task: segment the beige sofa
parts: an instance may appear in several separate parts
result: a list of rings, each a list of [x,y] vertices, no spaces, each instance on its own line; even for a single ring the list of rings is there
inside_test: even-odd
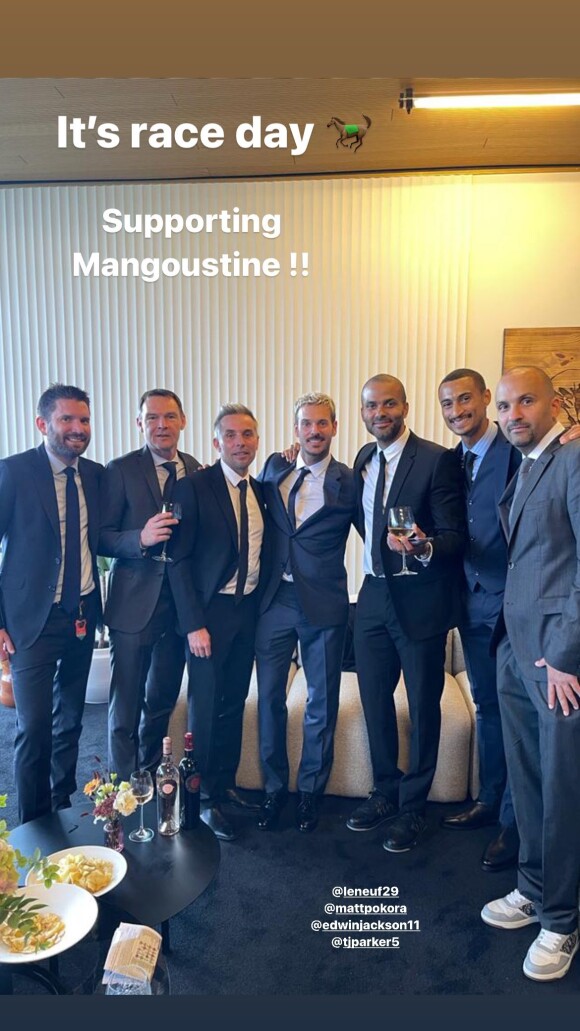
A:
[[[464,800],[469,792],[476,799],[478,788],[477,757],[475,743],[475,715],[458,632],[454,630],[448,636],[445,685],[441,703],[442,723],[437,767],[429,799],[438,802],[452,802]],[[372,788],[372,775],[366,730],[359,693],[356,673],[344,672],[341,681],[340,701],[335,740],[335,758],[325,793],[351,797],[364,797]],[[238,769],[237,782],[241,788],[259,789],[263,787],[258,748],[257,691],[256,673],[254,669],[245,710],[241,761]],[[296,773],[300,759],[302,740],[302,725],[306,695],[306,681],[303,669],[292,665],[287,688],[288,724],[288,749],[290,765],[290,791],[296,790]],[[399,730],[400,766],[404,771],[408,762],[410,723],[403,676],[394,695]],[[185,676],[180,695],[170,721],[169,732],[173,740],[174,754],[181,757],[184,733],[187,729],[187,680]]]

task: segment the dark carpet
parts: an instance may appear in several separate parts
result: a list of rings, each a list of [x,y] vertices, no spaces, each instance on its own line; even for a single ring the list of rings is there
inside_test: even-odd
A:
[[[439,828],[440,817],[462,806],[428,805],[428,830],[419,848],[403,855],[388,854],[381,848],[382,832],[352,833],[344,823],[356,801],[329,797],[322,802],[320,826],[312,835],[300,835],[293,825],[295,798],[290,799],[277,833],[258,832],[253,814],[231,816],[240,832],[238,841],[222,844],[219,874],[201,898],[171,922],[172,951],[168,959],[173,994],[212,996],[304,995],[514,995],[545,1000],[580,990],[580,961],[577,957],[568,976],[560,982],[538,984],[524,978],[521,967],[527,949],[537,932],[533,926],[509,933],[484,926],[478,914],[484,903],[515,888],[515,871],[488,874],[479,869],[480,854],[494,831],[452,832]],[[375,938],[399,938],[399,948],[333,947],[334,938],[371,941],[373,934],[350,929],[314,931],[311,922],[341,920],[419,921],[420,931],[374,931]],[[86,706],[78,780],[81,787],[93,772],[95,755],[105,758],[106,705]],[[0,792],[9,794],[8,807],[0,814],[16,825],[12,764],[15,713],[0,705]],[[407,913],[335,914],[329,907],[344,903],[354,905],[406,905]],[[334,888],[369,889],[368,897],[337,897]]]

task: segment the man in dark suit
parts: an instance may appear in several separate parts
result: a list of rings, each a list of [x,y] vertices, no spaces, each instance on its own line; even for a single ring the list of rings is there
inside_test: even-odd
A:
[[[271,574],[264,591],[256,639],[256,656],[258,683],[260,754],[265,781],[266,798],[257,824],[262,831],[274,828],[287,797],[288,779],[286,686],[291,658],[298,641],[309,687],[304,719],[302,755],[297,779],[298,797],[296,820],[299,831],[312,832],[318,823],[317,799],[323,792],[332,766],[334,732],[338,710],[341,667],[349,604],[344,556],[349,530],[356,517],[356,501],[352,471],[329,454],[337,428],[334,402],[327,395],[315,393],[302,396],[295,403],[294,418],[295,437],[301,448],[294,463],[277,454],[270,455],[260,475],[272,528]]]
[[[0,461],[0,539],[2,543],[2,565],[0,573],[0,657],[10,659],[17,720],[14,761],[20,821],[24,822],[70,805],[70,796],[76,789],[75,776],[85,692],[101,606],[96,558],[99,527],[99,487],[102,465],[81,458],[91,438],[89,396],[76,386],[54,384],[39,398],[36,423],[45,440],[39,447]]]
[[[112,673],[109,707],[109,767],[125,780],[138,767],[155,771],[161,757],[162,741],[179,692],[185,661],[184,641],[178,632],[177,600],[186,607],[180,618],[187,623],[187,594],[181,583],[184,568],[179,561],[183,550],[176,518],[162,511],[163,501],[171,502],[180,479],[193,476],[199,465],[195,458],[176,449],[186,419],[179,397],[170,390],[155,389],[145,392],[140,401],[137,424],[145,439],[145,447],[108,463],[103,476],[103,518],[98,553],[115,558],[111,570],[104,619],[110,630]],[[171,562],[158,561],[164,543]]]
[[[188,566],[191,579],[190,595],[193,613],[186,630],[189,647],[189,713],[202,775],[201,794],[202,818],[221,840],[233,840],[236,834],[220,807],[225,803],[243,809],[258,809],[237,794],[235,779],[241,751],[243,713],[252,671],[266,513],[260,485],[248,474],[259,444],[257,423],[249,408],[237,403],[223,405],[215,419],[213,444],[220,458],[214,465],[198,472],[191,482],[180,485],[184,508],[184,527],[191,544]]]
[[[533,980],[548,981],[564,977],[578,948],[578,897],[580,881],[580,628],[580,440],[561,446],[560,401],[547,374],[535,367],[519,367],[504,374],[497,387],[496,401],[501,429],[525,458],[500,500],[500,514],[508,545],[508,566],[502,618],[496,627],[498,685],[509,777],[521,841],[517,890],[484,906],[481,919],[492,926],[511,929],[539,922],[541,931],[528,950],[523,966],[524,974]]]
[[[446,634],[456,624],[459,611],[459,581],[464,540],[464,507],[460,464],[455,454],[434,443],[419,438],[404,426],[408,410],[404,387],[396,377],[377,374],[363,386],[360,412],[367,429],[378,443],[365,445],[355,459],[354,474],[358,497],[358,523],[365,542],[364,565],[365,578],[357,602],[354,635],[357,671],[370,748],[375,788],[367,800],[354,811],[346,824],[353,831],[367,831],[389,820],[388,833],[382,847],[391,852],[407,851],[417,845],[425,828],[424,807],[435,772],[440,730],[440,700],[443,689]],[[402,669],[404,675],[411,719],[410,764],[406,774],[398,769],[398,730],[393,696]],[[414,536],[410,541],[387,532],[390,507],[411,506],[414,516]],[[412,565],[411,575],[399,575],[403,550]]]
[[[449,373],[439,385],[439,399],[445,423],[460,439],[456,452],[463,466],[467,532],[466,547],[463,560],[464,578],[459,626],[473,698],[475,704],[480,786],[478,797],[472,804],[455,815],[444,818],[441,824],[448,829],[474,829],[500,822],[500,832],[487,845],[482,857],[483,870],[496,871],[517,864],[519,841],[507,775],[497,688],[496,661],[490,650],[492,633],[502,607],[507,567],[507,547],[500,523],[498,504],[501,495],[519,467],[521,456],[486,414],[492,396],[481,374],[473,370],[461,368]]]

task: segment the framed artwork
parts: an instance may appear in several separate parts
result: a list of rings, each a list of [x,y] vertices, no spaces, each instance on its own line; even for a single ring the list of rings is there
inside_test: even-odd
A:
[[[580,326],[566,328],[540,328],[504,329],[503,363],[502,373],[518,365],[534,365],[544,370],[550,378],[561,401],[560,421],[567,426],[580,424]]]

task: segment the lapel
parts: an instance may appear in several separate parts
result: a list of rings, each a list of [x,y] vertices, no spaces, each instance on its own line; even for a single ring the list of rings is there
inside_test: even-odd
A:
[[[417,438],[411,430],[410,436],[402,451],[392,483],[390,488],[385,506],[384,517],[385,527],[388,521],[388,509],[397,505],[401,491],[407,477],[410,473],[413,467],[417,451]]]
[[[177,452],[184,464],[187,476],[191,476],[199,467],[197,460],[187,453]]]
[[[494,479],[496,504],[499,505],[501,497],[503,493],[510,481],[511,477],[512,446],[498,427],[498,433],[488,453],[494,452],[496,475]]]
[[[376,448],[376,443],[370,443],[363,446],[356,457],[353,469],[355,482],[357,503],[358,529],[364,541],[365,538],[365,522],[363,504],[363,498],[364,480],[362,474],[364,467],[371,458],[373,453]]]
[[[208,479],[211,488],[217,501],[219,509],[223,514],[229,530],[236,553],[238,552],[239,543],[238,540],[238,527],[227,483],[219,459],[208,471]]]
[[[266,519],[266,508],[263,497],[262,486],[254,477],[250,475],[250,485],[258,504],[264,523]],[[237,526],[236,528],[236,534],[237,532]]]
[[[162,497],[154,461],[147,446],[145,446],[141,451],[139,458],[141,465],[143,475],[147,483],[153,498],[157,511],[161,511]]]
[[[289,516],[280,491],[280,485],[296,468],[296,461],[286,465],[276,476],[274,481],[276,502],[278,507],[279,513],[289,533],[293,535],[294,531]]]
[[[99,512],[97,479],[91,466],[85,459],[80,458],[78,467],[87,509],[89,547],[92,555],[96,554],[99,529],[98,513]]]
[[[36,467],[37,475],[34,482],[54,533],[60,547],[61,541],[59,516],[53,472],[44,445],[43,443],[36,449],[33,460]]]
[[[513,504],[513,514],[510,527],[510,502],[514,494],[518,473],[513,476],[499,502],[502,525],[508,541],[514,536],[520,517],[526,502],[546,470],[552,462],[555,453],[562,445],[557,437],[544,451],[540,457],[536,460]]]

